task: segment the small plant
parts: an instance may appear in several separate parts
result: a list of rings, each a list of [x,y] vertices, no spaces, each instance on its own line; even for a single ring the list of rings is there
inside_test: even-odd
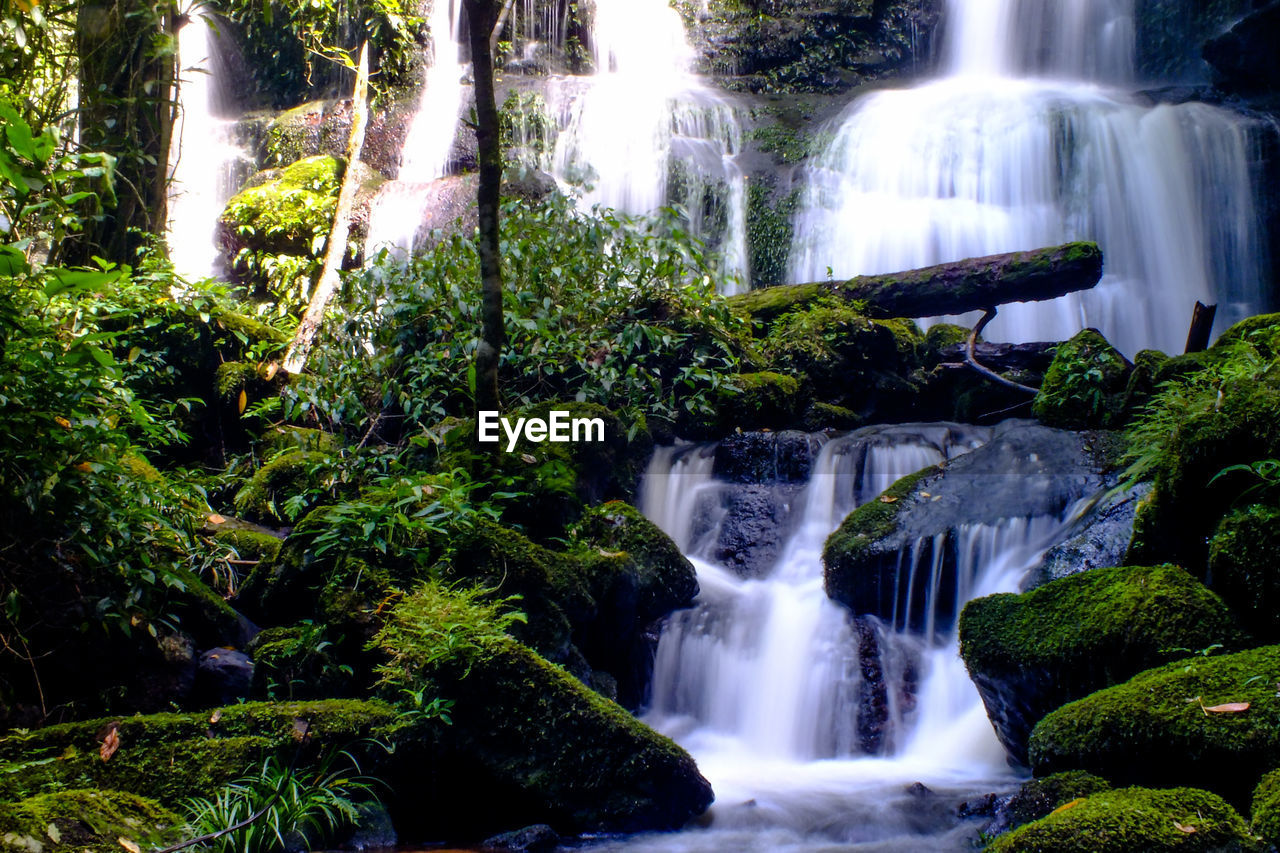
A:
[[[314,766],[298,771],[275,757],[268,758],[257,772],[229,783],[207,798],[188,800],[184,807],[192,833],[198,836],[213,835],[242,824],[239,828],[206,841],[192,848],[213,853],[269,853],[300,847],[313,849],[356,821],[362,805],[378,802],[375,790],[380,783],[375,779],[362,775],[356,758],[346,750],[328,753]]]

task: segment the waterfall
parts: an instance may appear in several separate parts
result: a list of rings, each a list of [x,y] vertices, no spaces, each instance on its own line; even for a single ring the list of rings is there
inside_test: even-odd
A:
[[[433,0],[428,23],[432,41],[432,61],[425,73],[422,95],[402,145],[400,169],[396,179],[383,187],[371,207],[365,257],[370,260],[381,247],[406,254],[412,251],[416,234],[432,199],[425,186],[446,174],[463,100],[464,64],[460,58],[461,20],[461,0]]]
[[[1095,326],[1128,355],[1147,346],[1180,353],[1194,301],[1219,302],[1218,328],[1263,308],[1266,255],[1253,193],[1263,125],[1238,114],[1202,103],[1156,104],[1125,89],[1133,87],[1134,35],[1132,0],[948,0],[942,60],[944,76],[910,89],[881,91],[854,100],[840,119],[833,141],[809,171],[789,267],[795,281],[882,273],[1000,252],[1030,249],[1076,239],[1096,239],[1105,253],[1105,276],[1094,290],[1045,303],[1006,306],[988,330],[990,339],[1063,340],[1084,326]]]
[[[1010,784],[1012,773],[958,654],[954,625],[960,606],[971,597],[1018,589],[1019,581],[1049,547],[1066,536],[1084,495],[1066,494],[1061,512],[957,526],[941,541],[914,541],[899,554],[898,586],[907,605],[891,618],[852,617],[824,593],[821,554],[825,540],[847,515],[901,477],[985,446],[993,429],[947,424],[868,427],[822,443],[802,491],[794,496],[779,559],[763,578],[743,578],[717,561],[716,541],[733,485],[713,477],[714,447],[687,445],[657,450],[644,479],[641,504],[647,516],[668,531],[697,568],[701,591],[694,607],[669,617],[658,644],[648,722],[689,748],[718,794],[709,831],[618,845],[621,850],[823,850],[835,842],[867,844],[866,850],[966,849],[951,807],[924,804],[904,793],[917,781],[936,792],[979,792]]]
[[[220,254],[215,240],[217,222],[226,202],[234,192],[249,160],[233,140],[233,121],[223,118],[230,105],[222,84],[214,30],[204,12],[194,7],[187,12],[188,22],[178,30],[178,54],[180,71],[179,108],[173,133],[170,160],[167,240],[174,269],[185,278],[198,279],[218,275]]]
[[[746,176],[735,159],[744,146],[736,106],[687,73],[693,58],[679,14],[664,0],[597,0],[590,40],[596,72],[587,78],[572,77],[552,82],[548,104],[560,130],[553,155],[553,174],[570,192],[581,186],[580,205],[585,211],[598,205],[634,215],[651,213],[666,205],[679,204],[689,211],[691,233],[718,248],[725,270],[745,282],[748,275],[746,240]]]

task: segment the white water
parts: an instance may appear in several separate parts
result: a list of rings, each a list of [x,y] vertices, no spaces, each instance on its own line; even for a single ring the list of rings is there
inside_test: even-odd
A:
[[[745,175],[735,160],[742,149],[742,133],[735,106],[687,72],[693,57],[679,16],[666,0],[597,0],[591,37],[596,72],[589,77],[556,80],[549,93],[549,107],[560,129],[552,158],[553,175],[570,191],[580,188],[579,206],[586,211],[597,205],[634,215],[653,213],[667,204],[682,204],[689,210],[692,233],[717,245],[725,270],[747,280]],[[704,217],[703,198],[707,189],[718,193],[724,224]],[[680,187],[671,185],[672,168],[681,169]]]
[[[711,447],[660,448],[645,477],[641,507],[689,555],[697,569],[701,591],[695,608],[672,615],[664,628],[656,657],[649,722],[688,748],[717,793],[709,830],[627,841],[621,850],[963,850],[973,829],[959,826],[952,809],[967,795],[1008,787],[1014,777],[958,654],[953,624],[962,603],[975,596],[1013,590],[1046,549],[1067,534],[1074,514],[1006,519],[991,525],[967,525],[955,530],[954,592],[941,581],[942,566],[920,542],[904,553],[898,580],[909,612],[923,615],[922,626],[903,615],[891,624],[869,618],[857,623],[823,591],[821,553],[826,538],[851,511],[906,474],[974,449],[991,437],[988,429],[950,425],[871,427],[825,443],[813,465],[813,475],[795,501],[792,529],[774,569],[761,579],[743,579],[713,561],[725,485],[713,479]],[[906,790],[917,781],[944,796],[923,801]],[[883,671],[882,688],[863,679],[868,664]],[[883,692],[883,713],[867,700]]]
[[[225,118],[227,101],[218,72],[215,36],[209,21],[199,7],[188,9],[189,21],[178,31],[179,85],[179,108],[172,136],[167,240],[172,262],[177,273],[191,280],[215,276],[219,273],[219,252],[216,242],[216,224],[226,203],[237,187],[240,168],[248,159],[232,138],[234,122]]]
[[[1129,355],[1146,346],[1180,353],[1195,300],[1220,303],[1218,328],[1263,307],[1264,252],[1252,190],[1259,126],[1238,114],[1200,103],[1151,106],[1124,88],[1134,86],[1132,0],[948,0],[942,77],[911,89],[875,92],[849,105],[833,141],[809,174],[790,264],[795,281],[888,272],[999,252],[1030,249],[1076,239],[1096,239],[1104,251],[1106,275],[1097,289],[1046,303],[1006,306],[987,331],[992,340],[1058,340],[1093,325]]]
[[[461,0],[433,0],[428,23],[432,41],[433,60],[425,73],[422,95],[402,145],[400,169],[396,179],[383,187],[371,207],[365,257],[370,260],[381,247],[402,255],[413,251],[415,236],[433,197],[426,185],[445,175],[463,101],[465,67],[460,57],[461,21]]]

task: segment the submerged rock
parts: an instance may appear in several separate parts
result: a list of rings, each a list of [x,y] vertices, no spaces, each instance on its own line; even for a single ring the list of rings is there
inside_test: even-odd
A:
[[[1169,851],[1216,853],[1220,851],[1260,851],[1261,847],[1252,836],[1240,815],[1223,799],[1206,791],[1188,788],[1161,790],[1126,788],[1098,793],[1066,803],[1050,814],[998,838],[985,849],[994,853],[1076,853],[1086,850],[1090,853],[1165,853]]]
[[[1270,646],[1224,656],[1196,656],[1139,674],[1123,684],[1110,687],[1051,712],[1034,728],[1028,748],[1033,770],[1039,775],[1072,769],[1088,770],[1119,784],[1162,785],[1196,784],[1244,804],[1263,774],[1280,765],[1280,698],[1277,694],[1277,675],[1280,671],[1280,646]]]
[[[1238,640],[1233,621],[1220,599],[1179,567],[1161,566],[1098,569],[1058,580],[1021,595],[999,594],[973,600],[965,606],[959,622],[960,652],[1002,743],[1019,762],[1027,761],[1027,740],[1033,727],[1044,715],[1065,703],[1117,683],[1151,667],[1216,644],[1229,646]]]
[[[872,615],[912,629],[946,631],[955,620],[959,589],[967,588],[972,578],[957,576],[961,554],[973,555],[962,540],[989,526],[1030,523],[1029,519],[1061,517],[1072,503],[1103,488],[1104,478],[1084,435],[1013,420],[997,426],[988,444],[899,481],[878,498],[855,509],[828,539],[823,553],[827,594],[859,615]],[[936,565],[937,577],[931,577],[930,564]]]

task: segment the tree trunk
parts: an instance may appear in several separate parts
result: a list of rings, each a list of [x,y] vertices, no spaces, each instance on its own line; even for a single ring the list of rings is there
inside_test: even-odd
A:
[[[145,0],[87,0],[78,11],[76,40],[79,68],[79,106],[80,146],[85,150],[106,152],[116,157],[115,182],[116,205],[102,216],[86,222],[83,233],[63,247],[62,262],[86,265],[95,254],[114,261],[132,262],[145,234],[162,232],[166,223],[168,139],[173,107],[174,51],[162,49],[174,38],[174,15],[162,4],[153,5]]]
[[[369,45],[366,40],[361,49],[352,103],[352,122],[346,151],[346,166],[327,243],[323,266],[306,313],[300,323],[283,362],[284,369],[289,373],[301,373],[315,337],[322,323],[327,305],[340,282],[339,270],[347,251],[351,212],[357,191],[357,163],[363,144],[368,116]]]
[[[499,119],[495,98],[490,36],[497,22],[501,4],[498,0],[464,0],[464,8],[468,19],[475,91],[479,172],[478,179],[478,243],[482,289],[481,338],[475,357],[475,405],[477,411],[499,411],[498,365],[504,338],[503,307],[502,301],[504,288],[500,264],[499,235],[500,188],[503,168],[499,132]]]
[[[960,314],[975,310],[984,310],[1007,303],[1045,300],[1093,287],[1101,278],[1103,262],[1101,250],[1094,243],[1078,242],[1043,249],[983,257],[887,275],[861,276],[845,281],[772,286],[729,298],[729,303],[735,310],[767,322],[791,309],[810,302],[824,294],[832,294],[850,302],[864,303],[867,317],[922,317]]]

